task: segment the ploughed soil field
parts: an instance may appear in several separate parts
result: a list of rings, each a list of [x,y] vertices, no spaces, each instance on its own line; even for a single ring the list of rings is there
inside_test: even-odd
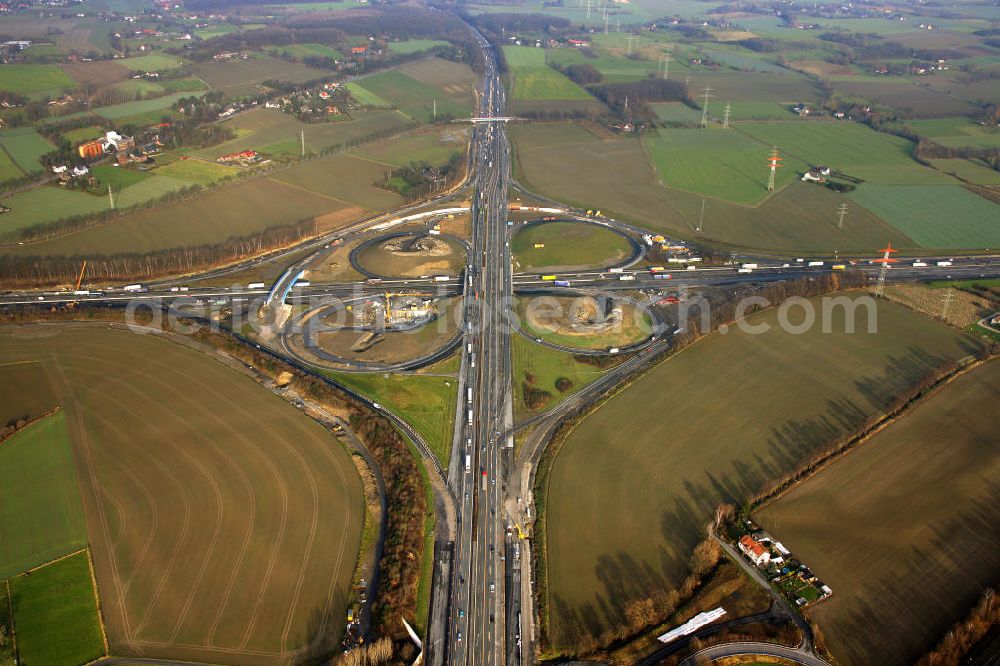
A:
[[[816,325],[799,335],[781,330],[776,309],[750,316],[749,324],[769,324],[770,330],[753,336],[734,327],[725,334],[715,333],[678,353],[607,401],[575,426],[556,455],[544,494],[550,636],[554,647],[577,645],[587,633],[595,637],[625,624],[627,603],[673,588],[687,575],[691,551],[703,538],[715,507],[724,502],[738,504],[800,466],[835,438],[851,432],[870,415],[880,414],[899,391],[931,373],[946,360],[964,357],[978,347],[967,335],[890,302],[877,303],[877,334],[868,334],[864,309],[860,307],[854,334],[845,333],[843,308],[826,317],[831,332],[824,334],[819,299],[815,299]]]
[[[1000,453],[996,434],[1000,423],[996,407],[1000,399],[1000,363],[992,361],[951,382],[856,450],[758,512],[758,520],[834,591],[834,595],[808,612],[818,622],[835,657],[844,664],[910,664],[933,648],[954,622],[965,616],[985,588],[995,584],[1000,566]]]
[[[290,663],[327,640],[326,648],[339,641],[363,521],[362,488],[355,467],[336,439],[289,404],[227,365],[160,335],[140,335],[100,323],[0,328],[0,364],[37,359],[44,368],[40,393],[51,392],[66,415],[111,654],[244,664]]]

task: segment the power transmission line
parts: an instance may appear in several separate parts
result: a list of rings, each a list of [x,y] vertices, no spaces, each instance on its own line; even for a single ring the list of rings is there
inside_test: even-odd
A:
[[[770,170],[767,190],[772,192],[775,188],[776,172],[777,168],[780,168],[782,159],[779,155],[777,148],[773,146],[768,162]]]
[[[697,232],[701,233],[703,229],[703,224],[704,216],[706,201],[704,197],[702,199],[700,216],[698,225],[696,229]]]
[[[711,93],[712,89],[707,84],[703,90],[703,103],[702,116],[700,124],[701,128],[706,128],[708,120],[708,100],[712,97]]]
[[[724,109],[723,124],[723,129],[729,129],[730,127],[731,107],[731,103],[727,102]]]
[[[842,229],[843,227],[844,218],[847,213],[848,209],[846,203],[842,203],[838,209],[838,229]]]
[[[943,305],[941,318],[944,320],[947,320],[948,312],[950,306],[954,299],[954,295],[953,290],[949,288],[946,292],[943,298]]]

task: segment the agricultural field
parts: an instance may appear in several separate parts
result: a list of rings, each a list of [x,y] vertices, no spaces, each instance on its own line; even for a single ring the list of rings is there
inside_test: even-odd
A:
[[[190,93],[175,93],[151,99],[128,102],[97,108],[92,111],[105,119],[122,123],[137,119],[141,122],[157,122],[161,117],[172,115],[171,107],[182,98],[191,96]]]
[[[450,461],[456,411],[458,384],[457,377],[427,376],[415,374],[367,374],[327,372],[330,377],[392,410],[414,428],[433,451],[443,468],[447,469]]]
[[[388,131],[403,127],[409,120],[396,111],[373,111],[361,113],[348,120],[326,123],[306,124],[281,111],[272,109],[256,109],[226,121],[225,126],[233,130],[237,138],[217,145],[191,151],[192,155],[215,160],[218,156],[247,149],[252,149],[278,157],[299,157],[301,149],[300,138],[304,131],[307,154],[314,154],[323,149],[367,137],[374,133]]]
[[[335,59],[342,59],[344,56],[340,51],[325,45],[317,43],[302,43],[277,46],[269,46],[263,47],[269,52],[274,51],[284,56],[301,59],[311,57],[321,57]]]
[[[926,85],[914,85],[915,82],[905,78],[885,77],[857,77],[835,81],[835,90],[848,97],[865,99],[874,104],[887,106],[908,117],[927,117],[931,118],[967,114],[973,110],[972,105],[960,99],[953,85],[951,94],[935,90]],[[980,91],[970,91],[973,99]]]
[[[13,621],[21,663],[27,665],[75,666],[90,662],[107,654],[104,641],[96,594],[86,551],[82,551],[41,568],[28,575],[20,575],[8,581],[13,611]]]
[[[996,446],[997,419],[993,407],[1000,398],[1000,365],[995,361],[970,371],[921,401],[908,414],[757,513],[758,520],[810,567],[836,593],[807,613],[819,625],[834,656],[843,663],[911,664],[934,647],[947,630],[975,604],[983,589],[995,584],[1000,564],[1000,494],[994,481],[1000,474],[1000,458]]]
[[[0,364],[0,428],[15,424],[20,420],[28,420],[42,415],[56,407],[58,402],[53,392],[42,365],[38,363],[17,363],[13,364]],[[32,387],[31,391],[22,390],[26,386]]]
[[[26,174],[43,171],[43,167],[39,160],[41,156],[52,151],[56,148],[46,139],[30,128],[16,128],[0,132],[0,150],[10,158],[20,171]]]
[[[88,533],[112,653],[200,661],[222,659],[254,664],[289,659],[320,631],[335,645],[343,623],[325,618],[343,618],[363,520],[361,482],[349,457],[327,431],[241,373],[163,337],[97,327],[66,325],[57,331],[3,331],[0,358],[6,361],[46,358],[56,365],[68,402],[63,405],[77,458]]]
[[[510,69],[512,100],[591,100],[592,98],[588,92],[545,63],[545,50],[531,47],[514,47],[506,46],[502,48]]]
[[[511,250],[517,270],[528,271],[545,269],[553,271],[614,266],[627,260],[632,254],[633,248],[628,239],[602,226],[576,222],[562,222],[556,221],[535,224],[525,227],[514,236],[511,242]]]
[[[0,218],[0,238],[9,237],[20,229],[79,214],[99,212],[109,206],[107,197],[96,196],[77,191],[72,191],[54,186],[44,186],[18,193],[0,201],[5,206],[11,209]]]
[[[159,53],[132,57],[118,61],[118,64],[125,67],[130,71],[135,71],[158,72],[178,68],[184,63],[180,57],[168,54]]]
[[[685,125],[695,125],[699,123],[701,118],[701,112],[698,110],[680,102],[658,102],[649,105],[656,115],[659,120],[670,123],[675,123]]]
[[[771,147],[739,132],[712,127],[709,129],[658,129],[654,138],[644,136],[643,143],[661,179],[668,187],[721,199],[740,205],[755,205],[770,195],[767,189],[769,171],[766,166]],[[783,169],[778,172],[775,188],[783,188],[797,178],[799,173],[809,167],[797,160],[786,158]]]
[[[648,75],[662,73],[661,65],[658,59],[648,60],[634,60],[600,49],[593,49],[594,57],[587,57],[579,49],[567,48],[544,49],[544,59],[543,64],[553,65],[565,68],[572,65],[587,64],[598,70],[602,76],[603,82],[610,83],[616,83],[636,81],[644,79]],[[683,68],[677,64],[675,71]]]
[[[413,163],[423,162],[435,165],[443,165],[456,154],[464,155],[467,151],[471,132],[467,127],[457,126],[435,126],[428,128],[415,130],[394,138],[367,144],[352,150],[350,154],[389,165],[400,167]]]
[[[404,203],[403,197],[393,192],[375,187],[374,183],[382,180],[392,168],[343,153],[339,153],[296,165],[275,174],[274,180],[284,184],[290,189],[301,190],[305,193],[328,198],[332,208],[355,206],[371,210],[384,210],[399,207]]]
[[[413,119],[426,123],[433,120],[434,103],[436,99],[438,117],[468,117],[474,108],[472,91],[476,83],[474,74],[466,66],[437,58],[430,58],[405,64],[394,69],[358,78],[349,85],[353,95],[358,88],[367,92],[358,94],[358,102],[374,106],[392,106]]]
[[[704,239],[740,248],[764,248],[785,251],[864,251],[884,247],[887,241],[900,248],[917,248],[917,243],[860,206],[851,204],[842,229],[838,229],[836,211],[846,198],[828,189],[796,181],[755,207],[737,206],[718,199],[707,199],[702,218],[702,196],[664,188],[657,180],[638,140],[619,138],[601,140],[578,124],[565,123],[555,124],[515,125],[509,130],[513,140],[515,176],[529,188],[579,208],[599,208],[609,214],[664,233]],[[702,221],[701,235],[695,230]]]
[[[7,578],[85,547],[87,543],[87,535],[65,414],[58,412],[22,429],[0,447],[0,523],[3,527],[4,538],[0,543],[0,579]]]
[[[1000,206],[959,186],[897,186],[866,183],[847,196],[905,233],[922,247],[935,248],[994,248],[1000,246]]]
[[[94,125],[84,127],[65,131],[61,133],[62,138],[74,145],[94,139],[104,135],[105,130],[100,126]]]
[[[961,332],[923,317],[899,305],[882,301],[877,304],[877,334],[866,334],[866,307],[858,308],[857,334],[845,334],[844,309],[838,308],[826,319],[831,333],[823,333],[820,323],[795,336],[780,329],[776,309],[751,316],[748,323],[770,325],[768,331],[754,336],[734,328],[727,334],[714,334],[675,355],[600,406],[573,429],[554,460],[546,490],[547,559],[550,635],[554,646],[575,645],[583,635],[597,635],[624,622],[626,603],[678,585],[686,574],[691,549],[704,537],[704,525],[719,502],[739,503],[797,467],[833,439],[852,430],[870,415],[881,413],[896,394],[944,362],[965,356],[978,346]]]
[[[953,176],[965,182],[976,185],[1000,185],[1000,171],[993,169],[984,163],[975,159],[953,158],[930,160],[934,168]]]
[[[75,83],[69,76],[58,67],[50,65],[22,64],[8,64],[0,68],[0,90],[12,92],[28,96],[32,98],[55,97],[63,91],[74,87]]]
[[[146,252],[170,248],[223,242],[233,236],[245,236],[272,226],[291,224],[310,217],[318,217],[344,209],[345,205],[329,198],[268,178],[264,178],[233,185],[189,199],[128,213],[112,221],[70,235],[7,249],[8,253],[48,256],[58,255],[79,256],[125,252]],[[107,206],[107,198],[78,194],[100,203],[100,208]],[[142,185],[123,190],[122,197]],[[77,194],[53,189],[56,194]],[[10,200],[18,200],[20,194]]]
[[[954,179],[920,164],[910,156],[914,145],[908,140],[875,131],[861,124],[848,121],[832,122],[820,122],[741,124],[737,130],[769,146],[776,146],[787,161],[792,158],[809,165],[826,165],[835,171],[868,181],[885,185],[928,185],[955,184]]]
[[[948,118],[920,119],[899,121],[895,124],[900,127],[908,127],[922,137],[949,148],[1000,148],[1000,129],[996,128],[985,127],[966,117],[952,117]]]
[[[59,68],[78,84],[83,85],[91,85],[99,87],[106,86],[127,80],[129,75],[129,69],[121,65],[122,60],[97,60],[90,62],[72,62],[59,64]]]
[[[391,42],[388,46],[390,51],[397,54],[410,54],[428,50],[438,47],[450,45],[447,41],[428,39],[410,39],[405,41]]]
[[[329,71],[313,68],[301,63],[292,62],[262,54],[253,54],[248,60],[212,61],[194,64],[191,68],[193,74],[204,81],[214,90],[223,92],[227,97],[238,97],[260,93],[260,84],[264,81],[270,79],[299,83],[329,77]]]
[[[2,182],[13,179],[19,178],[24,174],[17,166],[6,152],[0,149],[0,182]]]

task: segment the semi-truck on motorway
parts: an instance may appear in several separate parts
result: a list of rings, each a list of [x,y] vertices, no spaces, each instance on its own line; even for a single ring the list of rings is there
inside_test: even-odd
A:
[[[554,283],[555,286],[566,287],[568,287],[572,284],[568,281],[564,280],[556,280]]]
[[[540,279],[543,281],[554,281],[558,278],[557,277],[556,275],[542,275]]]
[[[141,284],[131,284],[123,286],[123,291],[128,292],[140,292],[144,290]]]
[[[635,280],[635,276],[630,274],[622,274],[624,275],[620,275],[619,280],[622,281],[631,281]]]
[[[465,459],[465,469],[467,473],[471,472],[471,456],[470,454],[466,454]]]
[[[450,276],[435,276],[433,279],[434,282],[447,282],[451,280]]]
[[[265,284],[262,282],[256,282],[252,283],[249,283],[247,287],[249,289],[261,289],[265,287]]]

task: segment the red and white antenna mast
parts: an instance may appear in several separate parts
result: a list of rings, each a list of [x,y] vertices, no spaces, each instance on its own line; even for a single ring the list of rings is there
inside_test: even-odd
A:
[[[767,190],[772,192],[775,188],[776,170],[782,166],[781,163],[782,159],[779,155],[777,148],[773,146],[768,162],[770,170],[769,178]]]
[[[883,254],[882,258],[873,260],[876,263],[880,263],[881,267],[875,293],[878,298],[884,295],[884,287],[888,269],[890,263],[896,263],[898,260],[891,258],[890,254],[898,252],[891,245],[891,241],[887,246],[881,250]]]

